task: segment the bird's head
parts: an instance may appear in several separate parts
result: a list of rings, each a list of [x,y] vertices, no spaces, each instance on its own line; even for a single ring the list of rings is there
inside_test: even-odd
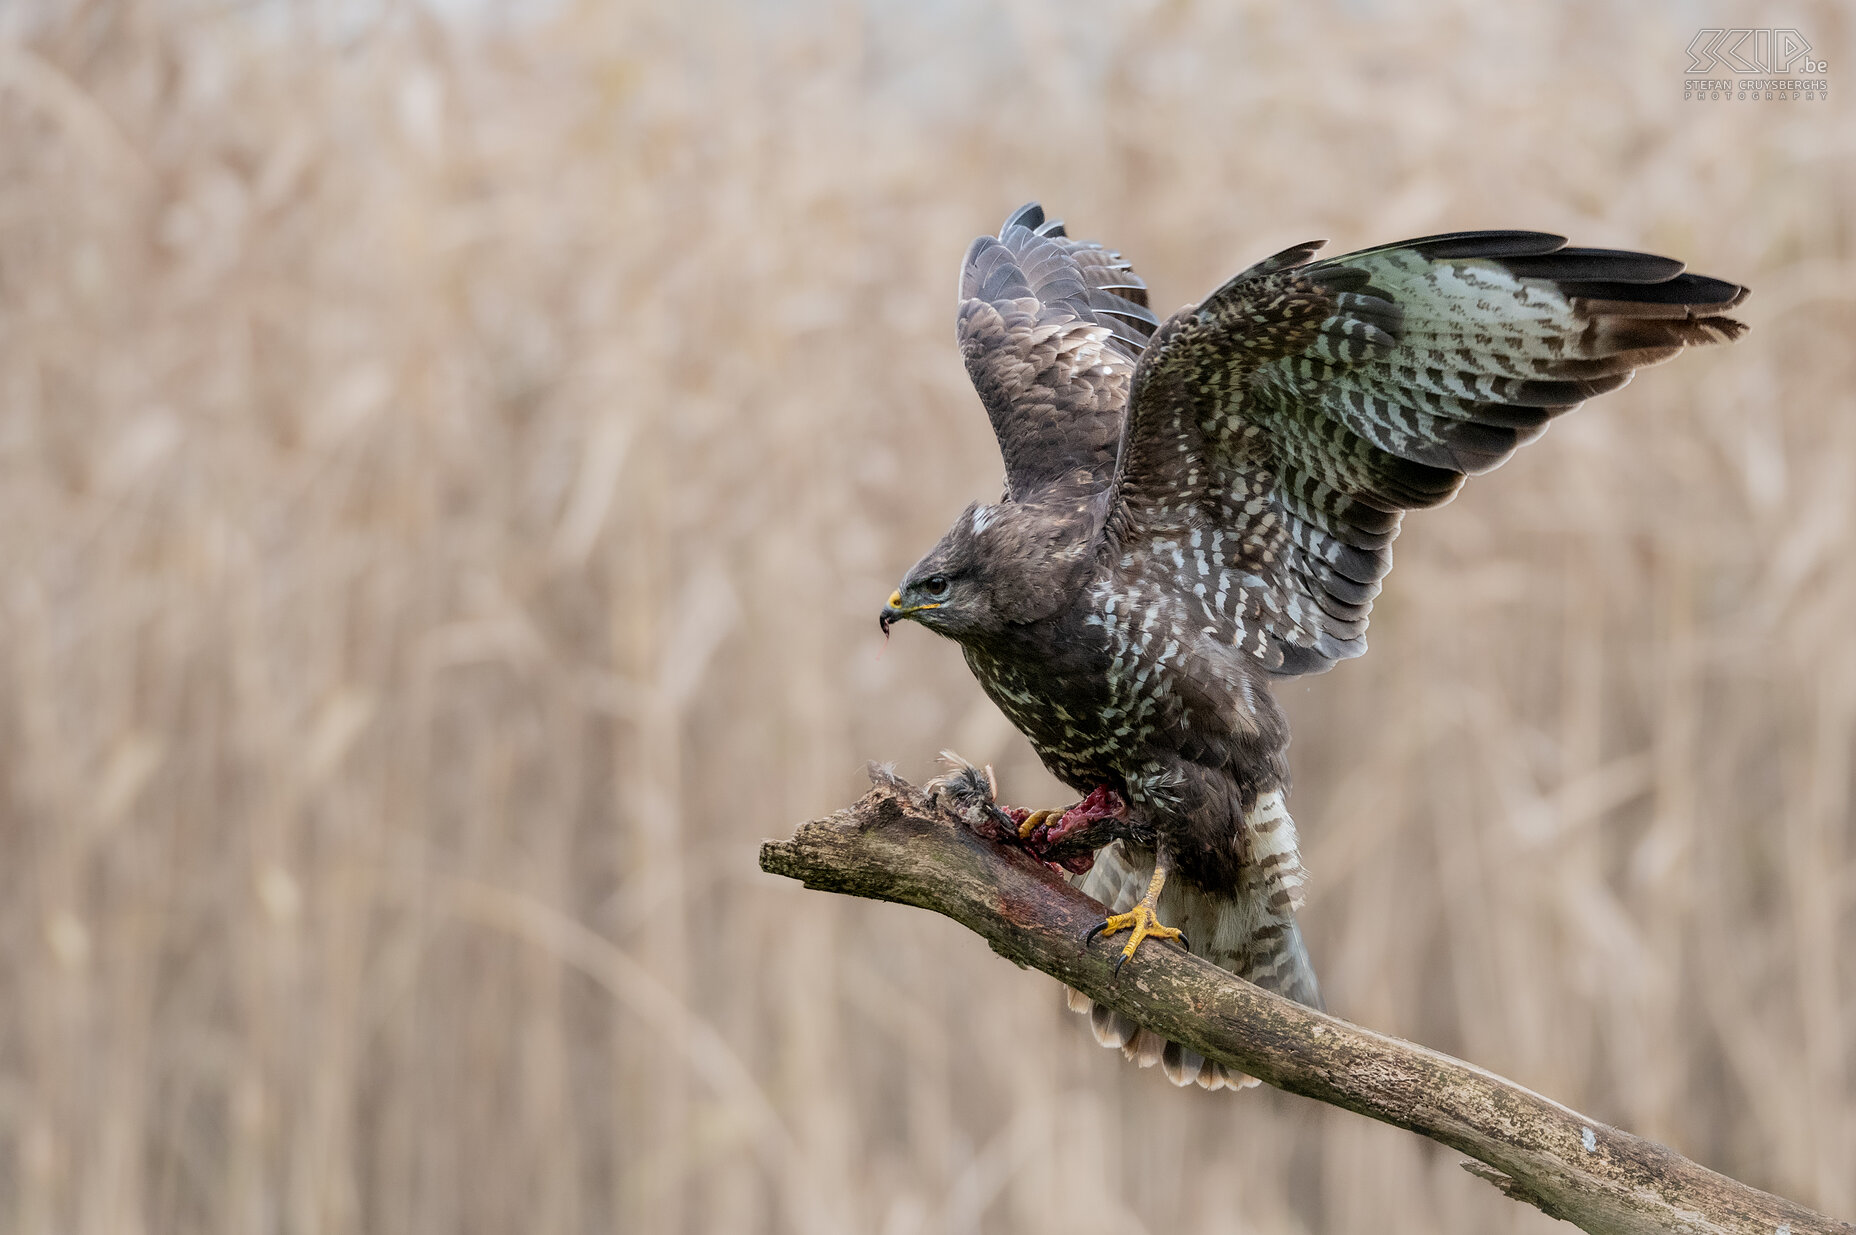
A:
[[[1079,573],[1087,531],[1084,508],[1049,509],[1032,504],[970,505],[938,543],[909,570],[878,616],[885,635],[894,622],[909,619],[960,642],[982,639],[1010,624],[1034,621],[1055,611],[1070,596]]]
[[[985,530],[984,507],[971,507],[926,555],[906,573],[899,587],[892,593],[878,618],[885,636],[895,621],[910,620],[955,639],[988,625],[991,619],[989,572],[984,567],[980,541]]]

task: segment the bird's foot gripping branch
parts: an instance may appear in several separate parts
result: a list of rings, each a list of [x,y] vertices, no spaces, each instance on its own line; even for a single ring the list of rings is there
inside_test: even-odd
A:
[[[1604,1125],[1482,1069],[1411,1043],[1372,1032],[1262,990],[1205,960],[1173,947],[1142,949],[1140,963],[1115,976],[1116,942],[1084,939],[1103,919],[1104,907],[1068,884],[1046,860],[1019,847],[1016,820],[962,817],[981,798],[933,781],[930,793],[879,771],[872,791],[851,807],[801,826],[790,840],[763,843],[761,869],[799,880],[810,888],[911,905],[948,916],[982,936],[1001,956],[1042,971],[1233,1071],[1427,1136],[1476,1159],[1464,1166],[1508,1194],[1593,1233],[1689,1232],[1704,1235],[1856,1235],[1856,1229],[1703,1168],[1660,1145]]]

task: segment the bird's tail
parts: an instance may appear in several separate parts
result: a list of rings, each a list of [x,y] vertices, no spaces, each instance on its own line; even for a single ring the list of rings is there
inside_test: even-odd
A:
[[[1279,791],[1262,795],[1244,819],[1245,858],[1236,891],[1215,893],[1196,888],[1177,876],[1164,886],[1156,911],[1161,923],[1184,930],[1193,952],[1265,988],[1318,1009],[1322,1007],[1318,984],[1294,917],[1302,902],[1306,874],[1300,859],[1294,823]],[[1096,1039],[1144,1067],[1160,1064],[1175,1085],[1198,1084],[1208,1089],[1249,1087],[1257,1082],[1143,1027],[1125,1015],[1072,990],[1067,992],[1070,1009],[1089,1016]],[[1122,840],[1102,849],[1093,868],[1073,881],[1117,914],[1129,911],[1152,880],[1154,853]]]

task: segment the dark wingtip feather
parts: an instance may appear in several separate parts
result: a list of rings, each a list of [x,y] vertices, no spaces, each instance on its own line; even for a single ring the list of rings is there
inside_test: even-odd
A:
[[[1007,231],[1015,227],[1023,227],[1029,230],[1034,230],[1044,222],[1045,216],[1040,203],[1034,200],[1023,205],[1006,218],[1000,229],[999,237],[1003,238]]]
[[[1647,284],[1666,285],[1684,272],[1685,264],[1675,259],[1635,251],[1589,248],[1561,248],[1547,255],[1503,257],[1499,263],[1516,276],[1549,279],[1560,282],[1588,280],[1617,284]]]
[[[1676,307],[1681,310],[1667,316],[1708,316],[1726,311],[1743,302],[1750,293],[1749,289],[1724,280],[1703,275],[1683,273],[1664,281],[1646,284],[1607,280],[1560,280],[1556,285],[1570,299],[1604,305],[1600,312],[1614,311],[1611,306],[1655,305]]]
[[[1245,280],[1271,274],[1305,265],[1328,243],[1324,238],[1293,245],[1258,262],[1234,276],[1210,296],[1207,301],[1214,299],[1220,292]]]
[[[1543,430],[1550,420],[1579,406],[1582,401],[1576,399],[1564,403],[1528,405],[1490,402],[1469,404],[1464,407],[1463,413],[1466,423],[1475,423],[1530,432]]]
[[[1339,644],[1330,645],[1336,654],[1325,654],[1316,648],[1296,646],[1277,639],[1272,641],[1278,650],[1280,658],[1274,664],[1266,663],[1265,669],[1275,676],[1305,676],[1323,673],[1332,668],[1337,660],[1350,658],[1364,652],[1364,639],[1358,640],[1358,651],[1353,651]]]
[[[1366,252],[1380,252],[1399,249],[1414,249],[1429,260],[1529,257],[1553,253],[1567,245],[1567,238],[1556,234],[1521,230],[1476,230],[1438,234],[1390,244]]]
[[[1308,276],[1310,282],[1324,291],[1334,295],[1360,295],[1370,284],[1372,275],[1368,271],[1348,265],[1324,265],[1310,272]]]
[[[1501,385],[1502,398],[1511,405],[1528,406],[1539,408],[1579,404],[1589,399],[1621,388],[1631,380],[1632,371],[1561,380],[1530,380]]]

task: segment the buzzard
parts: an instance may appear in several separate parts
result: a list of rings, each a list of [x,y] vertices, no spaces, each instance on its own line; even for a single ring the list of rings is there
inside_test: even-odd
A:
[[[1071,238],[1033,202],[966,251],[956,330],[966,366],[1002,449],[1006,482],[999,502],[969,506],[887,600],[881,627],[908,618],[956,641],[985,692],[1026,736],[1051,772],[1086,798],[1068,811],[1026,814],[1019,835],[1038,844],[1111,820],[1120,830],[1077,881],[1111,911],[1097,932],[1127,935],[1118,967],[1148,938],[1174,939],[1254,983],[1318,1008],[1319,988],[1296,922],[1305,876],[1288,810],[1287,723],[1271,692],[1272,678],[1319,672],[1365,651],[1365,630],[1405,511],[1445,504],[1468,476],[1492,470],[1564,412],[1691,346],[1733,340],[1745,327],[1726,315],[1748,292],[1649,253],[1570,247],[1560,235],[1504,230],[1446,233],[1319,260],[1317,241],[1267,257],[1161,323],[1149,306],[1146,286],[1117,252]],[[1101,1041],[1185,1084],[1217,1088],[1246,1080],[1071,992]]]

